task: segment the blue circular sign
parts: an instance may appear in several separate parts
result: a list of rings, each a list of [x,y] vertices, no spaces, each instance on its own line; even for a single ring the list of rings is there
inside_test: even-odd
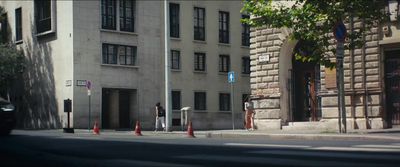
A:
[[[343,42],[347,34],[347,31],[345,26],[342,21],[340,21],[336,23],[333,30],[334,35],[336,40],[342,42]]]

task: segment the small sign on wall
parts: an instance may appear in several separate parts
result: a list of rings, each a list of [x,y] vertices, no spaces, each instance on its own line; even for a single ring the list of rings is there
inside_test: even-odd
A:
[[[68,87],[72,86],[72,80],[66,80],[65,84],[67,88]]]
[[[325,85],[327,89],[331,89],[335,88],[335,89],[337,88],[336,77],[336,70],[335,68],[331,69],[330,68],[326,68],[325,71]]]
[[[259,58],[258,61],[261,62],[269,62],[270,58],[270,54],[268,53],[264,53],[260,55],[259,54]]]
[[[86,86],[86,80],[77,80],[76,82],[76,86]]]

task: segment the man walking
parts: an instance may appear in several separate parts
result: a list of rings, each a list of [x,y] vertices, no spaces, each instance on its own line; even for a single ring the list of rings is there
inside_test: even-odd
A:
[[[165,130],[165,111],[162,106],[161,106],[159,102],[156,104],[155,111],[156,118],[155,127],[155,131],[158,131],[159,126],[160,122],[163,129],[164,132]]]

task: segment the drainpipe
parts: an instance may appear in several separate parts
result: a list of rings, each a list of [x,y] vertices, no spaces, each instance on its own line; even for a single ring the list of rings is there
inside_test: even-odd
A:
[[[354,58],[354,49],[350,49],[349,52],[350,58],[350,62],[349,66],[350,70],[350,90],[351,92],[350,97],[351,113],[353,121],[353,129],[356,129],[357,124],[356,121],[355,111],[354,94]],[[354,18],[353,14],[350,14],[350,19],[349,28],[352,34],[354,31]],[[354,42],[353,38],[352,40],[351,38],[351,43]]]
[[[368,88],[366,84],[366,65],[365,67],[366,59],[366,50],[365,43],[362,47],[362,58],[361,56],[362,61],[363,77],[363,84],[364,90],[363,96],[364,116],[366,123],[366,129],[369,129],[369,125],[368,108],[368,100],[367,102],[368,94]],[[365,18],[363,18],[362,21],[362,28],[365,29],[365,24],[364,26],[365,20]],[[363,34],[363,35],[362,38],[364,42],[366,38],[365,34]]]

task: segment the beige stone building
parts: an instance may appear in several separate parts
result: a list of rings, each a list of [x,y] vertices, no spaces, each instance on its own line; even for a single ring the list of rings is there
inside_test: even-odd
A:
[[[336,80],[336,70],[327,69],[319,65],[308,63],[300,63],[294,60],[293,56],[298,46],[305,44],[297,41],[289,40],[290,30],[284,29],[264,28],[251,29],[251,92],[256,111],[255,121],[258,129],[298,129],[338,130],[338,102]],[[345,98],[348,129],[377,129],[394,127],[400,125],[400,72],[400,40],[399,17],[397,1],[391,1],[387,9],[391,13],[390,22],[373,27],[365,37],[366,42],[365,46],[359,49],[345,51],[344,64]],[[346,23],[347,31],[355,31],[362,26],[361,20],[354,19]],[[332,34],[331,47],[337,46]],[[332,55],[331,60],[335,61],[336,56]]]
[[[160,101],[164,107],[164,5],[163,1],[105,0],[61,1],[51,0],[45,1],[33,0],[31,1],[1,1],[0,5],[6,9],[8,28],[12,41],[26,53],[28,65],[20,83],[15,85],[15,89],[12,93],[13,100],[18,107],[19,128],[58,128],[65,127],[67,123],[63,100],[72,99],[72,125],[76,128],[87,128],[97,121],[101,127],[110,129],[133,128],[135,121],[140,120],[144,129],[154,129],[154,105]],[[240,1],[169,1],[169,35],[172,100],[173,115],[172,122],[175,129],[180,129],[180,108],[187,106],[191,107],[194,127],[200,129],[217,129],[232,128],[230,98],[230,89],[227,79],[227,72],[236,71],[236,82],[234,88],[234,107],[236,128],[242,127],[242,101],[250,92],[249,28],[239,23],[242,16],[240,12],[242,5]],[[89,97],[87,85],[89,80],[91,84]]]

